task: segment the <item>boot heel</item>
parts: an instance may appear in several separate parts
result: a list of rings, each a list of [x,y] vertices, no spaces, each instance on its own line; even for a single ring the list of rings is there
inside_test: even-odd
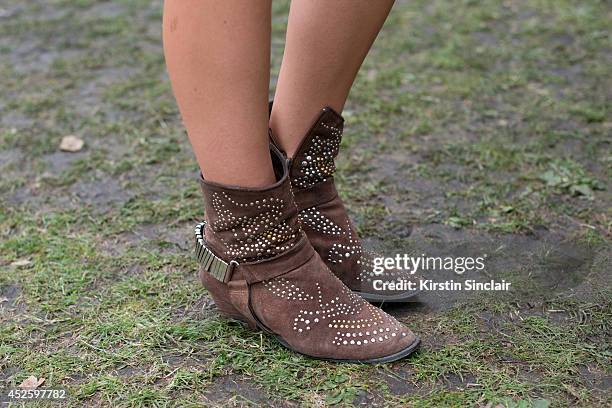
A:
[[[241,321],[245,320],[241,313],[233,306],[230,300],[229,292],[227,286],[209,275],[202,268],[199,272],[199,276],[202,283],[208,291],[219,311],[223,316]]]

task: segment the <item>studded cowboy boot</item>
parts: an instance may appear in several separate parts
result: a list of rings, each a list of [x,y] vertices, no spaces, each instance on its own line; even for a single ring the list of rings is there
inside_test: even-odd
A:
[[[223,315],[246,322],[251,328],[258,328],[274,336],[285,346],[304,355],[328,360],[375,363],[394,361],[411,353],[421,341],[408,329],[392,317],[371,305],[345,287],[329,270],[309,242],[299,225],[288,176],[287,163],[279,152],[272,152],[278,182],[264,188],[245,188],[223,185],[200,179],[205,203],[206,221],[196,226],[196,255],[200,265],[200,278]]]
[[[345,285],[365,299],[372,302],[405,302],[417,294],[417,276],[405,270],[394,269],[382,271],[382,265],[375,268],[374,261],[377,255],[363,249],[362,244],[349,218],[343,203],[336,190],[333,175],[336,169],[335,159],[339,151],[343,129],[344,119],[331,108],[325,106],[307,133],[293,158],[289,160],[290,178],[298,211],[298,216],[312,246],[335,275],[340,278]]]

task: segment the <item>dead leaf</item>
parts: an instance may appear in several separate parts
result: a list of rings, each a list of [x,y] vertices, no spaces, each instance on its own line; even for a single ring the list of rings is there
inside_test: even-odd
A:
[[[31,376],[27,378],[19,385],[20,388],[29,389],[35,389],[37,388],[44,383],[45,379],[43,378],[38,379],[34,376]]]
[[[4,297],[0,297],[0,304],[6,302],[8,302],[8,298]]]
[[[29,260],[25,259],[20,259],[22,260],[18,260],[11,263],[12,266],[19,266],[17,267],[23,266],[27,266],[32,264],[33,263]]]
[[[62,138],[60,145],[60,150],[70,152],[78,152],[83,148],[84,144],[83,140],[73,135],[69,135]]]

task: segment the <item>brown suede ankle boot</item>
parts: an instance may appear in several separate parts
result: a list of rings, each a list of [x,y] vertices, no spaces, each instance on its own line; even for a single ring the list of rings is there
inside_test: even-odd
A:
[[[325,106],[320,113],[288,165],[296,204],[299,211],[298,216],[311,244],[329,268],[349,288],[370,302],[407,302],[418,293],[418,276],[405,270],[392,269],[382,271],[374,268],[375,254],[364,250],[361,242],[349,218],[343,203],[336,190],[333,175],[336,169],[335,160],[339,150],[342,136],[344,119],[331,108]],[[412,288],[407,287],[411,281]]]
[[[312,357],[336,361],[378,363],[393,361],[406,356],[416,349],[420,341],[409,329],[381,310],[374,307],[353,293],[332,274],[313,248],[299,225],[288,175],[287,163],[279,152],[272,151],[278,182],[264,188],[245,188],[223,185],[200,179],[205,203],[206,221],[196,226],[196,255],[200,265],[200,278],[223,315],[246,322],[251,328],[259,328],[273,335],[285,346],[295,351]]]

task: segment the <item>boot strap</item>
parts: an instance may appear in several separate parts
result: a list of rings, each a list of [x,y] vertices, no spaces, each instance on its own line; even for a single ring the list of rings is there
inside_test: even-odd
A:
[[[197,260],[204,270],[205,270],[216,279],[224,283],[228,283],[231,279],[233,271],[238,264],[238,261],[233,260],[228,263],[219,258],[214,252],[205,245],[204,236],[205,220],[195,226],[195,254]]]
[[[196,240],[195,245],[195,251],[196,257],[203,270],[207,272],[216,279],[226,284],[231,281],[234,273],[239,267],[240,271],[240,276],[250,284],[256,283],[275,278],[291,271],[308,261],[315,253],[313,248],[308,243],[306,235],[300,230],[301,236],[299,240],[292,248],[277,256],[260,261],[239,263],[233,260],[228,263],[224,261],[214,253],[211,249],[207,247],[204,238],[204,228],[207,222],[201,222],[196,226],[195,231]]]
[[[252,311],[250,303],[250,290],[246,281],[242,280],[232,281],[228,283],[228,292],[230,301],[235,308],[242,314],[243,318],[249,326],[250,328],[255,329],[260,326],[259,320]]]
[[[233,260],[228,263],[219,258],[214,252],[205,245],[204,236],[204,229],[207,222],[201,222],[195,227],[196,242],[195,253],[198,261],[203,269],[216,279],[227,284],[229,299],[228,299],[235,309],[242,315],[242,319],[253,329],[258,327],[263,330],[272,333],[260,320],[255,314],[252,309],[250,301],[250,290],[249,285],[245,279],[231,281],[235,267],[239,265],[238,261]]]

